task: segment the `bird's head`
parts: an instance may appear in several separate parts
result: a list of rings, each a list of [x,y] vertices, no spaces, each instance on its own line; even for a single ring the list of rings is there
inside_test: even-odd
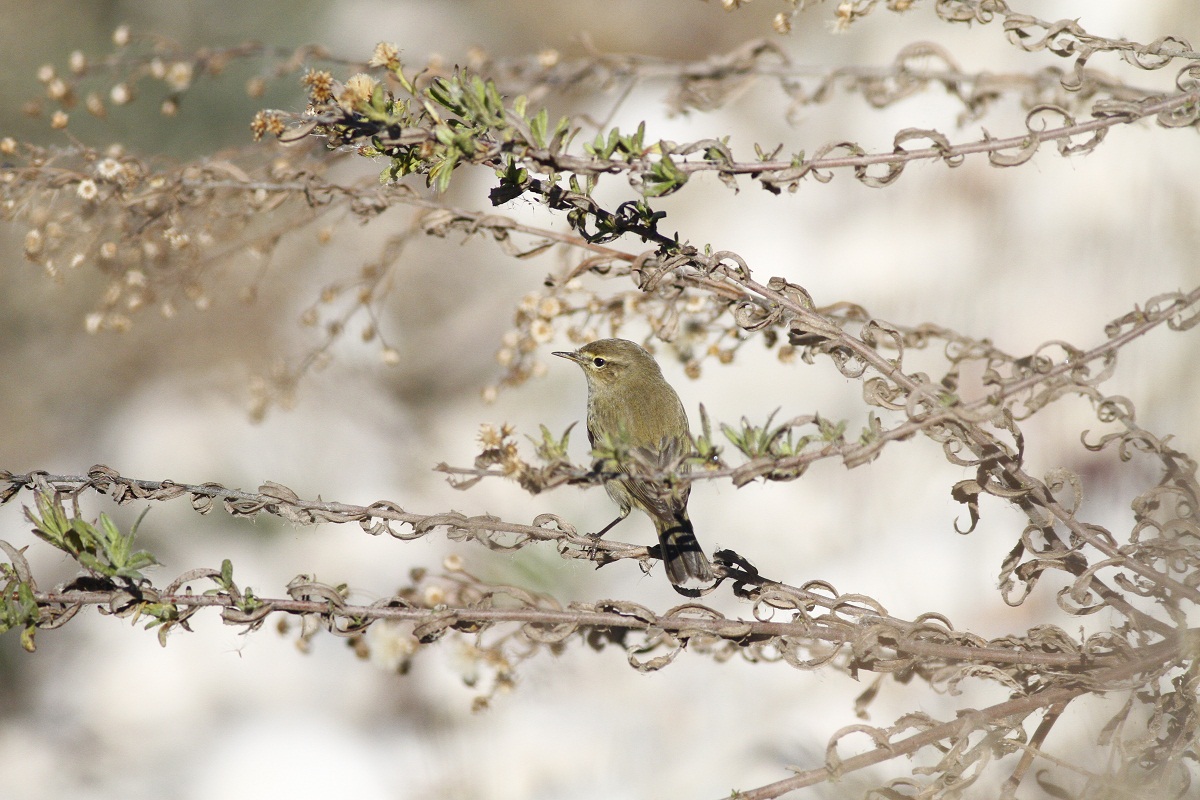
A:
[[[591,387],[598,389],[606,388],[648,377],[658,377],[661,381],[661,371],[654,359],[646,350],[634,342],[622,339],[611,338],[594,341],[574,351],[559,351],[552,354],[573,361],[581,367]]]

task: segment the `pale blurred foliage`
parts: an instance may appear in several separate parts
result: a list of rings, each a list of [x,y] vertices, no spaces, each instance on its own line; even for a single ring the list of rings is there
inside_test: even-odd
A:
[[[620,650],[570,650],[523,665],[514,690],[472,715],[467,660],[449,648],[422,653],[403,678],[360,662],[337,639],[317,637],[305,658],[271,629],[241,638],[212,616],[160,649],[153,634],[87,612],[69,627],[40,636],[36,655],[21,654],[14,634],[0,640],[0,769],[14,798],[283,797],[287,796],[560,798],[718,795],[780,779],[786,765],[819,765],[829,732],[854,721],[853,700],[865,687],[842,674],[686,657],[647,677],[626,668]],[[78,474],[101,461],[130,476],[253,487],[270,479],[308,496],[365,504],[386,497],[425,514],[451,508],[524,522],[548,510],[593,531],[612,516],[603,492],[564,488],[536,498],[497,480],[457,494],[430,467],[472,462],[480,423],[508,421],[531,435],[541,422],[557,433],[583,414],[583,389],[575,370],[550,364],[546,377],[480,400],[501,372],[493,357],[520,299],[561,263],[555,251],[516,265],[485,240],[414,238],[378,325],[401,356],[395,369],[382,365],[379,346],[350,336],[334,345],[328,364],[301,379],[292,407],[249,419],[251,377],[318,347],[321,336],[298,322],[338,265],[367,261],[406,223],[395,211],[369,225],[346,219],[323,244],[314,231],[282,244],[252,304],[238,301],[239,288],[257,284],[252,262],[222,273],[205,311],[184,307],[171,320],[144,313],[127,332],[86,335],[84,321],[105,283],[84,269],[53,283],[21,258],[23,227],[0,228],[10,278],[0,298],[0,402],[6,410],[0,469]],[[1052,338],[1088,347],[1103,340],[1103,324],[1157,293],[1196,285],[1200,227],[1194,214],[1200,165],[1194,132],[1163,132],[1145,124],[1119,129],[1088,157],[1063,160],[1046,147],[1029,166],[1000,171],[972,158],[952,173],[939,164],[911,165],[897,186],[875,192],[844,176],[776,197],[746,183],[737,195],[707,175],[663,203],[670,231],[740,253],[755,270],[801,283],[820,304],[850,299],[892,323],[936,322],[1021,354]],[[64,64],[72,49],[101,53],[118,23],[172,37],[192,48],[255,38],[286,47],[317,40],[339,56],[364,60],[378,39],[398,41],[406,60],[465,62],[473,45],[500,59],[554,48],[568,55],[594,49],[700,60],[768,32],[776,6],[761,0],[729,15],[715,2],[568,4],[547,1],[512,3],[254,3],[154,3],[4,3],[1,137],[65,145],[46,116],[31,121],[18,113],[40,63]],[[956,536],[952,522],[966,515],[945,488],[970,473],[947,465],[938,448],[918,436],[857,471],[826,462],[791,484],[697,484],[690,509],[705,547],[731,547],[795,584],[818,577],[846,592],[868,592],[903,619],[936,609],[982,636],[1022,631],[1040,621],[1080,625],[1056,610],[1048,588],[1019,608],[1004,606],[995,589],[997,568],[1024,521],[993,500],[972,537]],[[660,609],[677,603],[661,574],[618,563],[598,572],[535,547],[508,557],[430,537],[410,544],[365,536],[354,526],[303,527],[197,518],[188,508],[161,505],[144,520],[142,538],[172,572],[233,559],[242,580],[269,596],[299,572],[346,582],[367,598],[389,594],[413,565],[434,568],[452,551],[483,577],[534,584],[568,598],[627,597]],[[610,123],[625,129],[644,119],[654,138],[686,140],[729,134],[735,147],[783,141],[787,152],[846,138],[883,151],[901,126],[954,130],[955,107],[928,93],[879,112],[848,95],[782,124],[778,94],[758,88],[714,112],[669,116],[654,85],[637,87]],[[823,365],[785,368],[753,341],[727,369],[710,361],[694,382],[669,358],[659,358],[693,418],[700,401],[718,421],[813,412],[865,425],[860,386]],[[828,31],[829,8],[819,6],[799,16],[793,35],[772,39],[798,63],[886,65],[905,43],[933,38],[957,56],[965,70],[1025,70],[1058,60],[1017,52],[996,29],[940,26],[928,13],[874,14],[838,36]],[[239,80],[215,81],[167,122],[154,103],[71,129],[93,147],[120,140],[134,153],[185,158],[245,144],[249,117],[267,101],[246,98]],[[1132,398],[1144,426],[1194,453],[1195,344],[1186,334],[1160,334],[1129,346],[1107,391]],[[1032,474],[1065,465],[1089,480],[1086,517],[1127,528],[1129,485],[1150,482],[1077,445],[1091,410],[1071,400],[1026,423]],[[1191,3],[1059,2],[1036,3],[1041,18],[1078,17],[1086,29],[1145,42],[1167,33],[1200,40]],[[910,709],[910,698],[888,683],[869,711],[879,725]],[[449,204],[481,209],[489,175],[452,186]],[[857,774],[816,796],[855,796],[874,776]],[[68,581],[75,565],[31,552],[35,567]],[[6,506],[0,538],[19,541],[26,522]],[[621,539],[649,542],[648,522],[624,522]],[[954,713],[946,697],[922,696],[927,714]],[[278,108],[303,104],[282,82],[271,97]],[[518,204],[503,214],[544,222],[540,208]],[[980,685],[977,706],[1003,699],[993,685]],[[733,615],[740,607],[728,597],[705,600]],[[582,463],[586,450],[577,434],[572,455]],[[1170,76],[1137,73],[1148,87]],[[141,508],[115,512],[128,524]]]

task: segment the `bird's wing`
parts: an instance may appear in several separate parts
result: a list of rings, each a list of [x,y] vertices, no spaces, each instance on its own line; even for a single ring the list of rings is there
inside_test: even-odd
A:
[[[625,487],[633,497],[637,505],[653,515],[666,518],[674,517],[679,511],[685,511],[690,490],[690,484],[668,486],[661,482],[634,478],[625,481]],[[674,468],[680,471],[686,470],[686,466],[678,463],[681,456],[685,455],[688,449],[678,438],[669,438],[660,442],[659,447],[653,448],[640,447],[634,448],[631,454],[635,463],[628,465],[635,475],[639,464],[652,470]]]

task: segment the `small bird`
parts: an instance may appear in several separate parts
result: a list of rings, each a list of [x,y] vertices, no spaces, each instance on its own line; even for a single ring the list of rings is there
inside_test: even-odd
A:
[[[653,468],[680,468],[679,459],[692,450],[687,415],[675,390],[668,384],[654,358],[637,343],[611,337],[592,342],[572,352],[553,352],[580,365],[588,384],[587,431],[591,445],[613,446],[619,456],[624,450]],[[640,477],[622,477],[605,482],[606,491],[620,509],[619,516],[593,536],[600,537],[628,516],[634,506],[648,515],[655,525],[668,578],[676,588],[690,595],[694,583],[710,584],[714,577],[708,560],[696,539],[687,511],[689,485],[669,487]]]

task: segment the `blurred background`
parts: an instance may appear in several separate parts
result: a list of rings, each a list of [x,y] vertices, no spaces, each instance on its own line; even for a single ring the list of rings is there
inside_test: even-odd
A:
[[[662,672],[638,675],[617,647],[595,652],[576,646],[520,666],[515,689],[474,714],[466,660],[449,645],[420,652],[407,676],[356,658],[341,639],[318,635],[307,655],[271,627],[245,637],[203,613],[161,648],[153,632],[88,611],[61,630],[40,633],[36,654],[24,654],[14,632],[0,638],[0,766],[6,798],[281,798],[286,796],[564,798],[726,795],[821,765],[828,735],[856,720],[852,701],[867,685],[840,674],[683,655]],[[0,469],[78,474],[101,462],[130,477],[253,488],[269,479],[308,497],[363,505],[387,498],[414,512],[490,513],[518,523],[550,511],[593,531],[613,516],[604,492],[564,488],[535,497],[498,480],[456,493],[431,466],[472,463],[480,423],[514,422],[519,432],[560,431],[584,415],[584,380],[564,361],[486,405],[480,394],[502,374],[493,356],[520,300],[563,262],[558,252],[516,263],[483,238],[417,239],[405,250],[380,329],[401,357],[385,367],[377,347],[348,336],[299,386],[293,407],[250,419],[251,377],[320,344],[298,320],[333,276],[372,258],[409,214],[401,208],[364,225],[348,218],[320,248],[309,233],[282,242],[254,304],[239,302],[237,288],[257,279],[256,265],[227,269],[204,311],[184,307],[172,320],[143,313],[128,332],[87,334],[84,320],[106,287],[103,277],[80,269],[55,282],[21,256],[26,225],[0,224],[0,249],[8,276],[0,301],[0,402],[6,410]],[[742,254],[761,281],[778,274],[806,287],[820,305],[847,299],[896,324],[938,323],[1020,354],[1054,338],[1087,348],[1104,341],[1104,324],[1161,292],[1192,288],[1200,276],[1196,131],[1119,126],[1092,155],[1064,160],[1047,146],[1026,166],[1000,171],[973,157],[956,169],[917,162],[889,189],[868,189],[846,174],[775,197],[746,182],[737,194],[705,175],[660,205],[681,238]],[[699,61],[764,36],[799,65],[886,67],[903,45],[930,39],[948,49],[965,71],[1026,72],[1070,62],[1011,46],[998,25],[947,26],[924,4],[905,16],[880,11],[836,34],[829,3],[799,14],[790,37],[772,34],[770,20],[785,5],[761,1],[729,14],[717,2],[438,2],[8,2],[1,3],[0,135],[49,146],[69,139],[21,106],[42,93],[37,68],[65,64],[70,53],[108,54],[115,27],[173,38],[186,48],[221,47],[252,39],[288,48],[316,41],[341,58],[366,61],[378,40],[397,42],[405,62],[465,63],[476,46],[498,60],[552,49],[569,59],[593,49]],[[921,439],[892,445],[877,462],[852,471],[824,462],[795,483],[762,485],[697,484],[690,507],[705,548],[730,547],[793,585],[816,579],[874,597],[900,618],[940,610],[959,627],[993,637],[1049,621],[1077,631],[1045,585],[1020,609],[1001,602],[995,576],[1025,522],[1011,509],[985,501],[979,530],[959,537],[949,486],[971,474],[947,465],[937,444]],[[576,599],[628,598],[662,612],[679,602],[658,568],[646,577],[629,561],[596,572],[543,546],[505,556],[433,535],[411,543],[367,536],[356,526],[293,527],[276,520],[201,519],[182,501],[152,507],[139,532],[167,576],[233,559],[240,584],[273,597],[299,572],[351,586],[365,602],[391,594],[414,566],[436,570],[452,552],[475,574]],[[879,112],[854,94],[802,109],[790,123],[779,88],[762,81],[716,112],[670,115],[662,85],[646,81],[621,106],[612,123],[629,130],[645,119],[648,139],[686,141],[728,134],[740,159],[783,142],[785,154],[843,140],[886,151],[899,128],[938,128],[956,142],[980,139],[979,122],[956,128],[957,106],[933,90]],[[249,145],[249,120],[259,108],[303,109],[299,81],[277,81],[257,100],[243,90],[255,65],[235,64],[228,79],[200,81],[171,120],[159,116],[157,99],[71,126],[71,135],[96,148],[116,141],[145,159],[184,160]],[[860,387],[823,360],[786,367],[753,341],[730,367],[709,366],[693,381],[663,348],[659,358],[697,425],[697,404],[724,423],[817,413],[859,430],[867,421]],[[1085,402],[1065,399],[1024,425],[1032,474],[1062,465],[1085,476],[1087,520],[1127,533],[1131,498],[1158,479],[1155,466],[1084,451],[1078,432],[1096,425]],[[1131,398],[1145,427],[1195,452],[1196,338],[1160,329],[1126,348],[1106,391]],[[1088,32],[1148,42],[1166,34],[1200,41],[1191,2],[1060,1],[1031,4],[1042,19],[1077,18]],[[946,717],[963,702],[885,681],[869,722],[884,726],[909,709]],[[1104,55],[1090,65],[1141,87],[1169,88],[1177,67],[1145,73]],[[73,565],[37,543],[27,553],[44,586],[73,578]],[[456,178],[452,203],[485,212],[490,174]],[[31,542],[18,502],[0,509],[0,539]],[[1019,133],[1022,115],[1013,102],[982,123],[996,137]],[[814,796],[850,796],[886,769],[813,790]],[[649,544],[651,524],[635,515],[611,535]],[[145,506],[116,509],[89,497],[84,507],[129,524]],[[967,687],[973,704],[1004,699],[994,684]],[[546,220],[519,202],[499,213]],[[616,97],[556,99],[604,108]],[[716,596],[711,604],[733,615],[748,609]],[[586,458],[584,436],[576,435],[572,455]],[[562,334],[543,353],[570,348]]]

